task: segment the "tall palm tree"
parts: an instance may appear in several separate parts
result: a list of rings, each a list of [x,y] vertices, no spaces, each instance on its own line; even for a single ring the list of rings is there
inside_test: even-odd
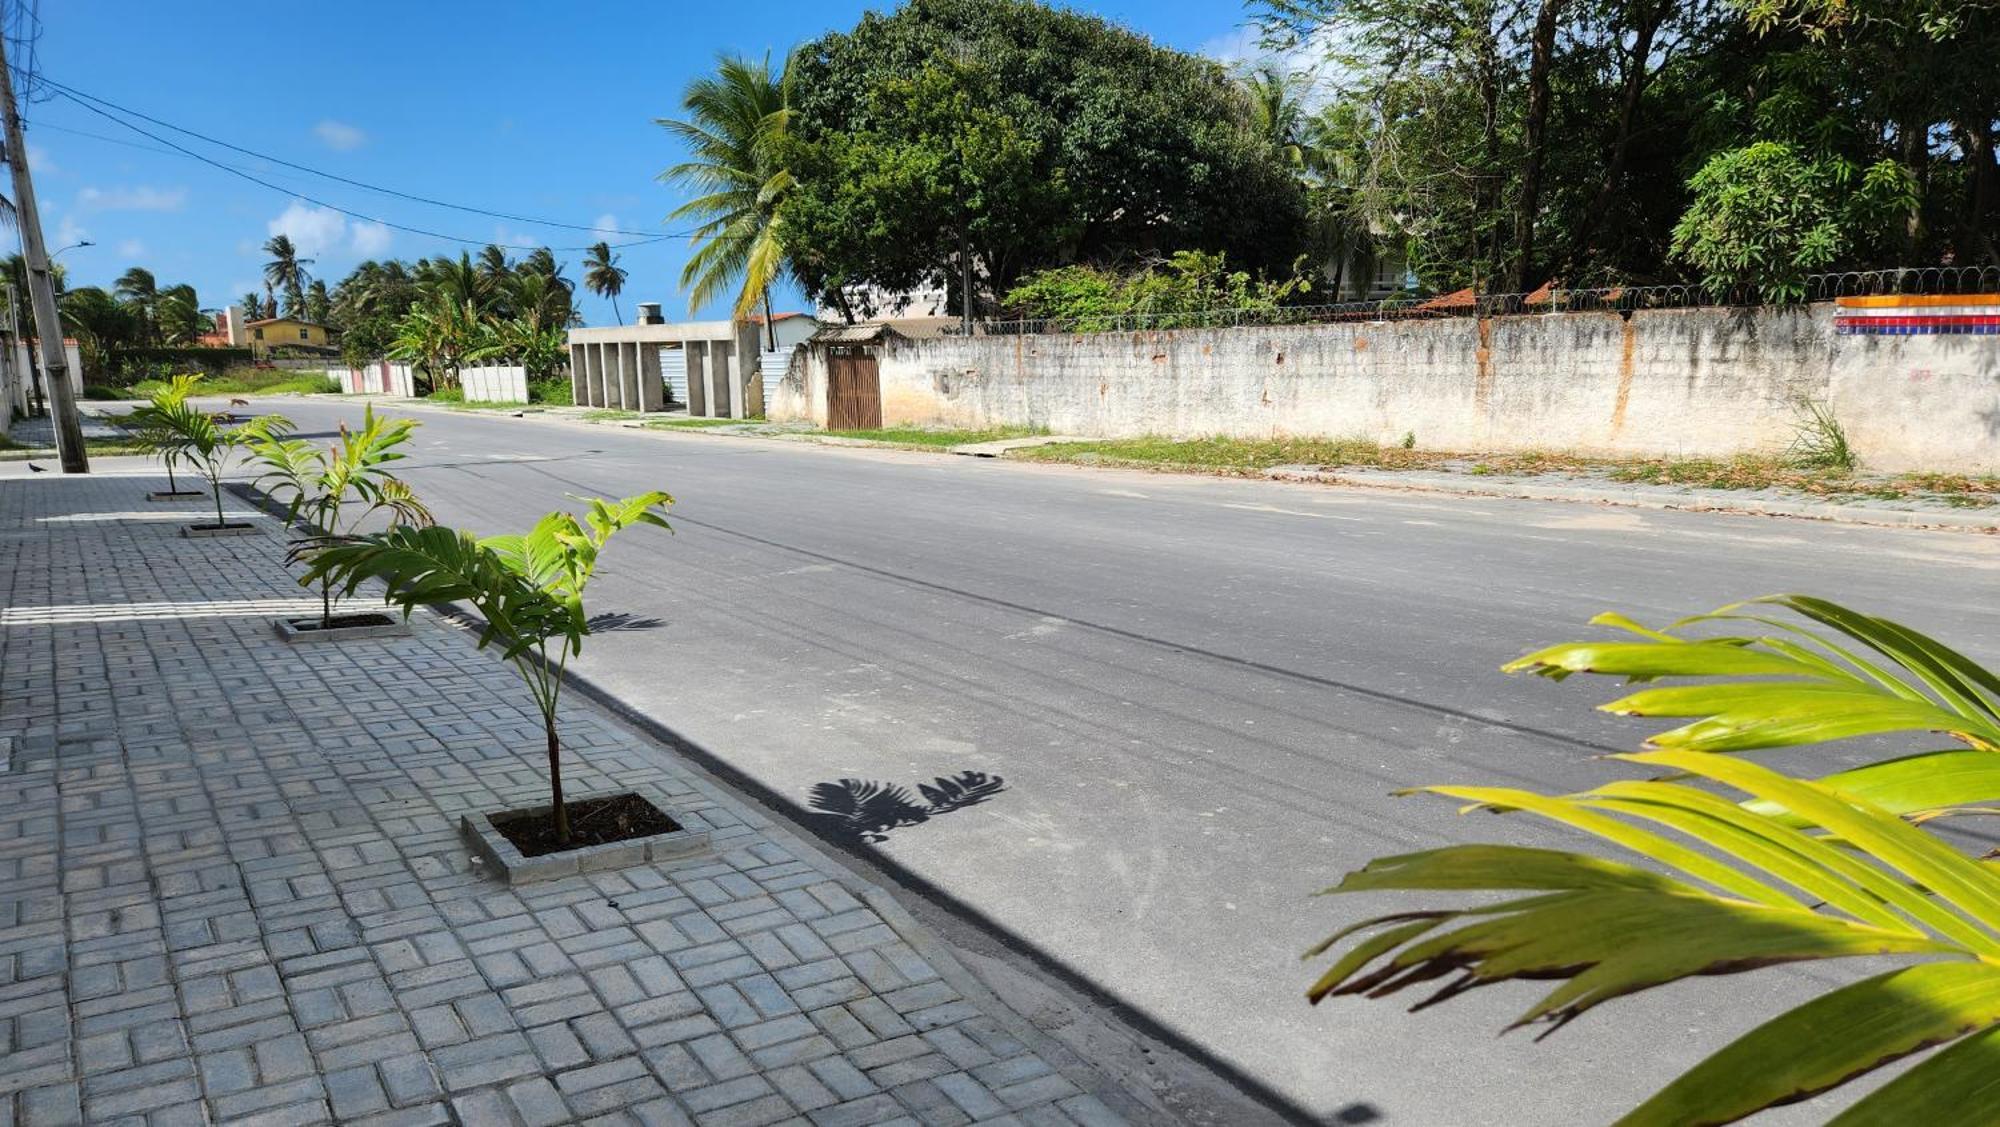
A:
[[[599,296],[609,298],[614,306],[614,314],[622,326],[622,313],[619,309],[617,300],[629,273],[616,265],[617,257],[607,242],[600,241],[589,249],[584,260],[585,273],[583,281],[586,288]]]
[[[244,310],[244,315],[247,320],[261,319],[264,315],[264,297],[253,290],[245,293],[239,300]]]
[[[132,311],[141,339],[149,343],[158,340],[159,330],[157,315],[160,293],[155,276],[149,270],[135,266],[123,273],[114,284],[114,295]]]
[[[1250,97],[1253,123],[1259,134],[1272,144],[1292,168],[1303,170],[1313,164],[1305,142],[1306,111],[1301,100],[1298,80],[1276,63],[1267,61],[1249,71],[1242,79],[1243,87]]]
[[[540,247],[530,252],[517,266],[517,271],[528,271],[547,275],[560,278],[564,267],[556,261],[552,251],[546,247]]]
[[[790,65],[774,77],[768,55],[758,61],[723,54],[714,75],[691,80],[681,98],[686,118],[657,121],[687,147],[689,158],[663,172],[660,178],[698,193],[672,213],[670,219],[697,219],[692,252],[680,279],[688,292],[691,313],[741,279],[732,315],[745,319],[761,299],[774,348],[769,291],[787,263],[777,207],[793,181],[780,162],[780,146],[789,122]]]
[[[303,305],[303,310],[306,321],[325,326],[332,320],[332,302],[324,280],[314,277],[308,286]]]
[[[213,327],[213,322],[202,313],[195,288],[183,282],[160,290],[155,307],[156,326],[163,342],[169,344],[191,344],[197,336]]]
[[[263,247],[264,252],[272,257],[263,270],[267,291],[275,290],[283,294],[285,314],[297,317],[303,313],[305,286],[310,277],[305,267],[313,264],[313,260],[299,257],[296,248],[288,235],[280,234],[271,237]]]

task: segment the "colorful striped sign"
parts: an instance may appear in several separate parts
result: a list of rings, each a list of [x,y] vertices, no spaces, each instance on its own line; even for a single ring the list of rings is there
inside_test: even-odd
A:
[[[2000,294],[1956,294],[1948,295],[1890,295],[1836,298],[1835,330],[1842,335],[2000,335]]]

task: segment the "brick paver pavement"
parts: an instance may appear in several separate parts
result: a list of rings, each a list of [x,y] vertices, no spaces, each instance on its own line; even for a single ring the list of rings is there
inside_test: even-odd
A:
[[[254,537],[186,541],[174,532],[189,511],[144,502],[151,478],[0,480],[0,748],[0,894],[0,1123],[469,1123],[1113,1123],[1112,1112],[1009,1032],[1021,1026],[969,999],[856,894],[855,878],[778,835],[678,759],[576,700],[563,716],[573,793],[633,788],[715,836],[714,856],[509,888],[473,864],[455,826],[461,812],[530,804],[545,795],[538,719],[512,672],[456,625],[421,615],[413,638],[288,647],[268,625],[281,608],[313,606],[286,573],[277,525]]]

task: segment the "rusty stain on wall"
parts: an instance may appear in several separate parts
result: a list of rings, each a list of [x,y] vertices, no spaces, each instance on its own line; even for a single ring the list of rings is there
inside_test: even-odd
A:
[[[1487,410],[1490,406],[1493,376],[1492,369],[1492,323],[1490,319],[1482,317],[1477,320],[1477,333],[1478,343],[1475,351],[1476,363],[1475,404],[1482,412]]]
[[[1629,317],[1623,323],[1619,375],[1611,423],[1611,434],[1614,439],[1620,435],[1625,423],[1634,377],[1634,354],[1636,342],[1636,330]]]

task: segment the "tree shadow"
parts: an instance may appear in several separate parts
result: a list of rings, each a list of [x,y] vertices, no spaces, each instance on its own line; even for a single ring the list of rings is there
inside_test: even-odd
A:
[[[604,612],[590,617],[587,621],[588,630],[593,634],[657,629],[664,625],[664,621],[658,617],[637,615],[627,612]]]
[[[1005,789],[1003,778],[970,769],[953,776],[935,778],[932,783],[916,786],[922,803],[903,785],[854,779],[816,784],[811,790],[808,801],[814,823],[823,834],[864,842],[885,842],[890,831],[920,824],[936,817],[987,801]]]

